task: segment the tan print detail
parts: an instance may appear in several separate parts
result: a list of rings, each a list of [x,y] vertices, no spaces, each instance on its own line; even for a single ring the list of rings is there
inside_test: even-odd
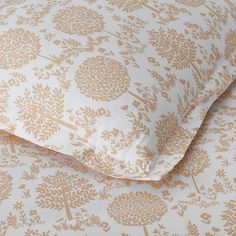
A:
[[[194,41],[185,38],[184,34],[180,33],[179,33],[174,29],[168,29],[166,32],[162,27],[159,31],[155,31],[153,30],[149,32],[151,45],[153,45],[160,55],[164,58],[174,67],[179,70],[180,70],[191,67],[196,73],[198,76],[198,80],[202,81],[202,76],[200,71],[194,63],[196,59],[196,54],[197,48],[194,42]]]
[[[89,181],[83,178],[80,178],[76,175],[70,175],[64,172],[57,171],[54,175],[50,175],[43,178],[43,183],[39,185],[36,189],[36,191],[38,194],[36,202],[40,207],[58,210],[65,208],[66,214],[69,221],[73,219],[71,208],[79,207],[85,204],[94,199],[96,192],[93,188]]]
[[[194,147],[195,148],[189,148],[186,154],[184,159],[181,160],[178,164],[175,169],[175,172],[178,174],[183,175],[187,177],[191,177],[197,192],[200,193],[199,187],[198,187],[194,177],[203,172],[206,168],[210,166],[209,156],[208,155],[206,151],[202,149]]]
[[[34,60],[38,57],[44,58],[52,62],[57,64],[59,63],[58,58],[54,57],[47,56],[40,54],[41,45],[40,42],[40,38],[33,33],[22,28],[17,28],[15,29],[11,29],[5,32],[4,34],[0,35],[0,69],[6,69],[4,70],[13,69],[18,69]]]
[[[18,114],[18,118],[23,124],[29,134],[33,134],[36,139],[41,140],[46,140],[50,138],[53,134],[60,130],[60,125],[70,129],[76,131],[77,127],[62,120],[64,111],[64,95],[60,89],[55,88],[45,87],[37,83],[32,89],[32,93],[26,89],[23,97],[18,97],[15,103],[19,110]]]
[[[59,11],[53,18],[53,20],[56,29],[68,34],[73,35],[75,34],[80,35],[86,36],[93,33],[100,32],[104,29],[104,25],[103,16],[102,16],[95,11],[92,10],[85,7],[77,6],[73,6]]]
[[[7,235],[16,234],[23,228],[24,236],[47,236],[74,233],[86,233],[90,235],[95,230],[103,235],[117,234],[124,236],[135,234],[161,236],[182,236],[183,232],[187,235],[224,235],[235,236],[235,202],[233,197],[235,192],[234,173],[232,167],[236,160],[234,152],[236,128],[235,118],[235,90],[228,90],[213,106],[209,112],[200,131],[201,133],[194,141],[190,151],[186,153],[185,157],[173,171],[160,181],[142,181],[118,180],[84,168],[70,157],[38,147],[31,143],[16,142],[15,147],[17,162],[13,165],[3,166],[5,157],[10,159],[5,150],[9,148],[8,133],[1,134],[2,139],[0,148],[1,156],[0,176],[4,176],[4,180],[11,176],[12,187],[7,186],[10,195],[0,203],[5,214],[0,214],[0,234]],[[220,156],[215,155],[215,149],[222,135],[226,138],[234,137],[230,143],[231,147]],[[174,218],[181,227],[178,231],[169,224],[169,218]],[[152,154],[145,147],[140,147],[140,154],[149,158]],[[92,200],[89,196],[88,201],[84,202],[90,190],[96,194]],[[2,183],[7,183],[0,180],[0,199],[2,192]],[[72,207],[78,199],[82,203]],[[41,201],[45,201],[43,206],[38,203]],[[107,208],[107,212],[99,211]],[[45,196],[41,193],[45,191]],[[215,226],[223,225],[219,228]],[[46,220],[50,217],[50,221]]]
[[[225,54],[225,58],[230,62],[232,66],[236,66],[236,31],[232,31],[232,30],[228,32],[225,37],[225,42],[226,46],[224,54]]]
[[[222,212],[221,217],[225,222],[224,227],[224,228],[228,235],[233,236],[235,236],[236,234],[236,200],[234,199],[235,200],[230,200],[226,202],[225,203],[225,210]]]
[[[226,0],[221,4],[210,0],[188,1],[170,1],[131,0],[103,1],[91,0],[79,2],[75,0],[50,0],[40,3],[35,0],[26,0],[13,6],[13,0],[8,3],[4,0],[0,6],[0,25],[3,26],[0,37],[4,44],[0,48],[10,54],[16,49],[23,50],[28,59],[24,61],[16,52],[12,57],[6,57],[4,53],[0,55],[0,63],[4,64],[4,68],[0,67],[3,82],[0,87],[0,123],[1,129],[11,132],[40,145],[68,155],[73,155],[90,167],[115,177],[146,180],[162,178],[183,156],[211,104],[229,85],[235,77],[234,55],[229,55],[229,51],[233,50],[234,26],[234,8],[230,0]],[[16,155],[18,144],[10,139],[9,144],[4,146],[5,159]],[[140,146],[145,147],[153,154],[153,158],[144,157],[138,148]],[[10,59],[17,64],[13,66],[3,60]],[[227,147],[218,149],[224,151],[231,149],[230,140]],[[107,114],[97,115],[100,108]],[[10,32],[16,32],[11,37],[7,36]],[[212,26],[217,30],[211,33]],[[10,161],[3,165],[12,165]],[[208,10],[205,6],[210,7],[213,11]],[[233,139],[226,137],[223,141]],[[18,38],[23,39],[20,44]]]
[[[0,207],[2,203],[2,202],[7,199],[11,196],[11,194],[13,183],[12,184],[13,177],[6,172],[4,171],[0,171]]]
[[[132,12],[143,8],[144,7],[145,7],[150,10],[154,12],[158,12],[156,11],[158,10],[148,4],[148,0],[107,0],[111,5],[115,5],[116,6],[122,10],[128,12]]]
[[[75,79],[78,87],[81,93],[96,100],[107,101],[114,100],[123,94],[127,91],[131,80],[129,76],[126,68],[120,63],[112,59],[107,58],[99,56],[100,57],[93,57],[88,59],[81,65],[77,71]]]
[[[80,160],[82,164],[89,166],[91,168],[93,168],[99,172],[103,173],[107,175],[112,175],[112,174],[114,170],[115,162],[113,158],[111,158],[107,155],[99,152],[95,154],[95,150],[90,148],[88,148],[84,150],[82,154],[81,154],[78,152],[74,152],[73,155],[74,157],[79,159]]]
[[[11,29],[0,35],[0,69],[14,69],[19,68],[33,60],[38,56],[41,47],[39,38],[35,34],[20,28],[17,29]]]
[[[189,7],[198,7],[203,6],[207,8],[212,14],[220,18],[223,17],[216,12],[216,11],[206,4],[206,0],[176,0],[176,1]]]
[[[77,85],[81,93],[95,100],[102,101],[108,101],[115,100],[126,92],[127,92],[132,96],[152,109],[153,109],[152,103],[151,105],[143,98],[131,91],[128,91],[128,88],[130,85],[131,80],[129,76],[126,68],[120,63],[112,59],[99,56],[97,57],[93,57],[88,59],[81,65],[77,71],[75,79],[76,79]]]
[[[113,202],[108,206],[107,211],[110,216],[116,221],[120,224],[131,226],[143,226],[145,236],[149,235],[147,230],[146,225],[151,224],[159,220],[163,217],[167,211],[167,205],[156,195],[151,194],[146,192],[132,192],[128,193],[125,193],[119,196],[114,198]]]
[[[120,40],[123,40],[120,36],[105,29],[105,24],[103,16],[99,14],[95,11],[81,6],[74,6],[61,10],[53,17],[53,21],[56,29],[70,35],[88,36],[95,33],[102,32],[103,32],[112,36]]]
[[[181,154],[185,152],[186,149],[191,141],[193,137],[193,134],[192,134],[187,130],[183,128],[179,127],[177,117],[173,114],[169,113],[165,115],[162,115],[160,120],[157,124],[156,128],[157,144],[157,149],[160,154],[172,155],[177,153]]]

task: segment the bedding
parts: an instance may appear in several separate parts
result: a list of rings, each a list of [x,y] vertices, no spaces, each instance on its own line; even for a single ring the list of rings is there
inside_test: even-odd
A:
[[[236,183],[235,178],[236,156],[236,83],[234,83],[212,106],[190,148],[181,162],[164,178],[160,181],[146,181],[120,180],[105,176],[80,164],[75,158],[38,146],[6,132],[1,132],[0,138],[0,236],[6,236],[16,235],[20,236],[85,235],[140,236],[180,236],[184,235],[193,236],[203,235],[208,236],[236,236]]]
[[[235,78],[236,30],[235,5],[233,1],[198,1],[178,0],[174,1],[94,0],[40,0],[5,0],[0,2],[0,100],[0,125],[1,129],[38,145],[76,158],[84,165],[106,175],[121,178],[141,180],[159,180],[169,172],[183,157],[201,124],[210,106],[228,87]]]

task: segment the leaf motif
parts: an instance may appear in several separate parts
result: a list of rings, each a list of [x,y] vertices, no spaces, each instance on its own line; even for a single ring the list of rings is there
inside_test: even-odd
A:
[[[5,200],[9,198],[10,196],[10,194],[12,190],[12,179],[13,179],[11,175],[10,175],[6,172],[4,172],[0,171],[0,204]]]
[[[55,133],[59,131],[61,126],[74,130],[77,130],[77,127],[62,120],[64,113],[64,95],[61,90],[62,89],[52,88],[39,84],[35,84],[30,92],[27,88],[24,92],[24,96],[20,96],[16,99],[15,103],[18,109],[18,115],[17,119],[22,122],[25,129],[27,133],[31,134],[40,141],[45,141],[52,137]]]
[[[61,172],[57,171],[54,175],[49,175],[43,178],[43,183],[39,184],[35,191],[38,193],[36,202],[40,207],[44,208],[48,208],[58,210],[65,208],[68,219],[72,218],[71,214],[70,209],[71,208],[79,207],[94,199],[96,192],[93,188],[89,181],[83,178],[80,178],[76,175],[70,175],[65,172]]]
[[[189,236],[199,236],[199,232],[197,226],[196,225],[191,223],[191,221],[188,221],[187,228]]]
[[[158,141],[157,146],[158,151],[160,154],[171,155],[178,153],[180,154],[184,153],[192,140],[193,136],[189,131],[178,126],[178,121],[176,117],[173,113],[167,113],[166,115],[162,115],[162,116],[156,127],[156,133]]]

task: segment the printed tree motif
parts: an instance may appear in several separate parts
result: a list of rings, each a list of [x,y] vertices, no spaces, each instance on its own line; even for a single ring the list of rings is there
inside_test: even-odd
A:
[[[68,34],[71,35],[77,34],[78,35],[86,36],[93,33],[100,32],[103,30],[104,26],[103,16],[98,14],[96,11],[89,9],[85,7],[77,6],[71,6],[71,7],[60,10],[53,18],[53,22],[55,23],[55,28],[58,30]]]
[[[48,208],[58,210],[62,210],[64,207],[65,209],[68,220],[72,220],[73,218],[71,208],[75,208],[80,207],[85,204],[93,200],[96,195],[96,192],[91,183],[87,180],[83,178],[79,178],[78,175],[71,175],[65,172],[61,172],[57,171],[54,175],[50,175],[43,178],[43,183],[39,184],[39,186],[35,189],[38,194],[36,198],[36,202],[40,207],[44,208]]]
[[[181,18],[178,17],[183,17],[182,14],[192,15],[191,14],[186,8],[181,8],[176,6],[175,4],[167,3],[163,2],[165,3],[161,3],[156,6],[158,14],[152,16],[157,18],[157,23],[165,25],[169,23],[177,20]]]
[[[40,42],[40,38],[33,33],[29,31],[25,30],[21,28],[17,28],[15,29],[11,29],[5,32],[4,34],[0,35],[0,69],[17,69],[23,66],[33,60],[37,58],[38,56],[49,60],[54,63],[58,63],[59,62],[56,57],[52,58],[40,54],[41,45]]]
[[[228,235],[233,236],[235,236],[236,234],[236,223],[235,225],[236,219],[236,200],[230,200],[227,202],[225,202],[225,210],[222,212],[221,217],[225,222],[224,226],[224,230],[226,231]]]
[[[151,224],[161,219],[161,218],[167,211],[167,205],[156,195],[146,192],[132,192],[128,193],[125,193],[115,198],[112,203],[108,205],[107,211],[110,216],[117,222],[120,224],[131,226],[143,226],[145,236],[149,235],[147,230],[146,225]]]
[[[153,30],[149,31],[151,45],[155,47],[156,51],[163,57],[175,68],[179,70],[180,70],[191,67],[196,73],[200,81],[202,81],[202,76],[199,70],[195,64],[194,63],[196,59],[196,51],[197,49],[195,43],[189,39],[185,38],[184,34],[180,33],[179,33],[174,29],[167,29],[167,31],[161,28],[160,30],[156,31]]]
[[[43,86],[40,84],[36,84],[38,85],[33,86],[30,92],[27,88],[24,92],[24,96],[19,96],[15,102],[18,109],[18,117],[17,119],[23,123],[23,127],[25,128],[27,133],[31,134],[40,141],[44,141],[47,140],[57,132],[59,131],[61,126],[77,131],[77,127],[62,120],[64,111],[64,95],[60,89],[55,88],[51,88],[47,86]]]
[[[100,217],[90,212],[83,208],[80,208],[79,211],[78,211],[74,214],[73,221],[69,221],[66,219],[62,217],[61,218],[57,220],[57,224],[53,224],[53,228],[57,230],[58,232],[63,231],[61,232],[72,231],[76,231],[76,232],[80,231],[85,231],[85,228],[88,227],[96,227],[98,231],[99,227],[100,228],[107,232],[110,230],[110,227],[108,223],[104,221],[102,221]],[[31,236],[33,235],[28,235]]]
[[[17,28],[19,29],[11,29],[5,32],[4,34],[0,35],[0,69],[15,69],[19,68],[33,60],[38,56],[41,46],[39,37],[29,31],[27,31],[21,28]]]
[[[198,7],[203,6],[207,8],[212,14],[220,18],[222,18],[222,16],[221,16],[213,9],[206,4],[206,0],[177,0],[175,1],[186,6],[191,7]]]
[[[198,187],[194,177],[203,172],[205,169],[206,168],[210,166],[210,163],[208,155],[206,151],[202,149],[195,147],[190,147],[186,153],[185,156],[178,164],[174,169],[177,174],[186,176],[187,177],[191,177],[193,181],[195,187],[198,193],[200,193],[200,191]]]
[[[15,136],[8,133],[1,131],[0,132],[0,144],[5,145],[9,145],[11,154],[15,154],[15,152],[16,152],[14,143],[13,138]]]
[[[134,97],[140,101],[148,106],[151,106],[145,99],[137,95],[133,92],[128,90],[129,85],[131,80],[128,73],[127,69],[120,63],[112,59],[100,56],[96,56],[98,57],[93,57],[88,59],[81,65],[77,71],[76,75],[76,79],[77,85],[80,90],[80,92],[86,96],[99,101],[108,101],[115,100],[126,92],[127,92]]]
[[[106,30],[103,16],[99,14],[95,11],[94,10],[79,6],[72,6],[61,10],[53,17],[53,21],[56,29],[70,35],[88,36],[88,35],[100,32],[104,32],[121,40],[120,36]]]
[[[109,176],[113,174],[115,165],[116,164],[113,158],[111,158],[107,155],[102,152],[98,152],[93,149],[89,148],[84,148],[86,149],[81,149],[79,150],[83,152],[76,151],[73,153],[73,157],[77,158],[84,166],[87,166],[95,170],[100,173],[102,173],[105,175],[109,175]]]
[[[12,176],[11,176],[6,172],[0,171],[0,206],[1,204],[4,200],[5,200],[9,198],[12,190],[12,184],[13,186],[12,180],[13,180]]]
[[[127,91],[131,80],[129,76],[126,68],[120,63],[117,62],[117,61],[99,56],[97,57],[93,57],[88,59],[81,65],[77,71],[76,78],[77,85],[80,90],[82,94],[95,100],[108,101],[114,100],[123,94]]]
[[[193,138],[193,134],[189,132],[189,131],[181,127],[179,127],[177,118],[173,113],[169,113],[165,115],[162,115],[160,120],[157,124],[156,129],[156,134],[158,142],[157,145],[157,149],[160,154],[169,155],[180,154],[184,154],[187,149]]]
[[[225,39],[225,43],[226,45],[224,54],[226,59],[234,66],[236,66],[236,31],[233,31],[231,30],[226,34]]]
[[[153,8],[152,6],[148,5],[148,0],[107,0],[111,5],[115,5],[116,6],[123,11],[130,12],[132,12],[143,8],[144,6],[152,11],[157,13],[158,12],[157,9]]]
[[[10,153],[13,154],[15,154],[16,153],[15,144],[20,145],[29,145],[29,142],[25,141],[25,140],[18,137],[9,133],[2,131],[0,131],[0,144],[5,145],[9,145],[10,149]]]

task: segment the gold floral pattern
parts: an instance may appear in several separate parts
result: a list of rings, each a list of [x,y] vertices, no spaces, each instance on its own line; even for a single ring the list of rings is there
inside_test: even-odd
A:
[[[60,172],[56,172],[55,175],[51,175],[43,178],[43,183],[39,185],[36,189],[36,191],[38,194],[36,202],[40,207],[53,209],[60,210],[65,207],[67,218],[70,220],[74,219],[71,212],[71,208],[79,207],[94,199],[96,193],[91,184],[87,180],[83,178],[79,178],[75,175],[69,175],[66,173]]]
[[[151,224],[159,220],[166,213],[167,209],[166,205],[158,196],[145,192],[133,192],[123,194],[120,196],[116,197],[107,209],[109,215],[113,218],[120,224],[132,226],[144,226],[144,232],[147,232],[146,225]]]
[[[185,38],[184,34],[179,33],[174,29],[167,30],[167,32],[162,29],[161,28],[158,32],[156,31],[150,31],[150,43],[152,44],[162,57],[166,58],[169,63],[174,67],[179,70],[190,67],[191,66],[196,72],[201,79],[201,75],[194,62],[196,59],[196,53],[197,49],[195,44],[192,40],[188,39]]]
[[[114,60],[109,58],[99,57],[94,57],[86,60],[79,68],[76,75],[76,82],[79,89],[81,93],[95,100],[107,101],[114,100],[123,94],[127,91],[130,84],[130,78],[128,74],[127,69],[120,63]]]
[[[198,7],[202,5],[207,1],[204,0],[176,0],[176,2],[178,2],[187,6],[192,7]]]
[[[181,174],[187,177],[191,177],[196,188],[197,192],[201,192],[200,191],[194,178],[194,176],[197,176],[198,174],[203,172],[206,168],[210,166],[209,159],[209,158],[206,151],[198,148],[189,148],[186,154],[186,158],[180,161],[175,169],[176,173]]]
[[[6,172],[0,171],[0,204],[5,200],[9,198],[11,194],[12,188],[12,180],[13,178]]]
[[[235,47],[236,35],[236,31],[234,31],[230,30],[232,31],[228,32],[225,38],[226,47],[225,50],[225,58],[234,66],[236,66],[236,52]]]
[[[189,131],[180,127],[179,128],[177,116],[176,118],[174,114],[166,114],[168,115],[163,115],[161,119],[157,124],[156,129],[156,134],[158,138],[157,149],[159,153],[163,153],[169,155],[171,155],[177,153],[183,153],[189,145],[192,140],[193,136]]]
[[[103,18],[101,15],[94,11],[85,7],[77,6],[72,6],[72,7],[61,10],[53,17],[53,22],[55,23],[55,27],[56,29],[68,34],[73,35],[73,34],[86,36],[87,35],[102,31],[104,27],[104,23]]]
[[[82,154],[82,157],[81,154],[76,152],[73,156],[79,158],[84,165],[88,165],[89,166],[93,169],[95,169],[99,172],[103,173],[107,175],[111,175],[113,173],[115,164],[114,160],[108,157],[101,153],[95,153],[94,149],[85,149]]]
[[[23,97],[18,97],[16,101],[17,105],[19,109],[18,115],[18,119],[23,122],[24,126],[25,126],[28,133],[33,135],[40,140],[46,140],[50,138],[55,132],[59,131],[61,125],[71,129],[77,130],[77,127],[62,120],[61,120],[63,112],[64,106],[63,107],[64,100],[64,96],[61,90],[56,88],[51,89],[50,87],[44,87],[39,84],[32,88],[32,96],[30,91],[26,89]]]
[[[236,202],[235,200],[231,200],[225,203],[226,209],[222,212],[221,216],[222,218],[225,222],[224,226],[226,231],[228,235],[235,236],[236,234],[236,224],[235,226],[236,218]]]
[[[0,84],[0,129],[43,147],[75,158],[85,166],[110,177],[133,179],[145,181],[156,181],[167,175],[182,159],[203,121],[210,107],[235,79],[235,51],[234,38],[235,30],[234,4],[229,0],[220,3],[207,0],[193,1],[181,0],[177,1],[121,0],[83,0],[79,1],[73,0],[43,0],[39,3],[35,0],[6,1],[0,3]],[[17,140],[10,138],[9,145],[0,140],[5,147],[2,167],[17,166],[16,147]],[[222,137],[215,150],[222,152],[229,147],[229,139]],[[24,176],[32,175],[28,171]],[[63,227],[59,222],[58,227]]]
[[[19,68],[28,63],[37,57],[39,53],[41,47],[39,37],[38,37],[33,33],[29,31],[25,30],[21,28],[17,28],[15,29],[11,29],[7,31],[0,35],[0,69],[14,69]]]
[[[149,7],[148,4],[148,0],[141,0],[137,1],[133,0],[107,0],[108,2],[109,3],[116,6],[121,9],[125,11],[130,12],[135,11],[144,7],[145,6]]]
[[[208,2],[205,0],[177,0],[175,1],[181,4],[184,4],[185,6],[192,7],[204,7],[208,9],[211,15],[216,17],[220,19],[220,21],[225,22],[225,16],[219,11],[219,7],[218,7],[213,4],[212,3],[214,2],[209,2],[209,5]]]
[[[0,182],[0,214],[0,236],[22,235],[29,236],[83,235],[160,236],[217,236],[224,235],[235,236],[235,167],[236,127],[236,85],[235,81],[236,67],[235,58],[236,6],[233,0],[212,1],[208,0],[166,0],[99,0],[2,0],[0,4]]]
[[[236,82],[230,87],[210,109],[198,133],[182,161],[167,175],[160,181],[136,181],[121,179],[115,179],[98,173],[85,167],[74,158],[36,145],[11,135],[9,140],[9,134],[2,131],[0,135],[1,139],[0,146],[0,210],[5,213],[0,215],[0,233],[5,236],[12,235],[40,236],[63,235],[91,235],[95,233],[101,235],[146,235],[162,236],[203,235],[211,236],[222,235],[235,236],[235,217],[236,209],[235,194],[236,190],[234,164],[235,166],[236,124],[235,120]],[[10,142],[14,141],[15,154],[6,156],[10,148]],[[147,148],[140,147],[139,152],[146,156],[152,155]],[[7,156],[10,165],[3,165]],[[94,155],[90,149],[84,155]],[[222,136],[226,141],[222,143]]]

